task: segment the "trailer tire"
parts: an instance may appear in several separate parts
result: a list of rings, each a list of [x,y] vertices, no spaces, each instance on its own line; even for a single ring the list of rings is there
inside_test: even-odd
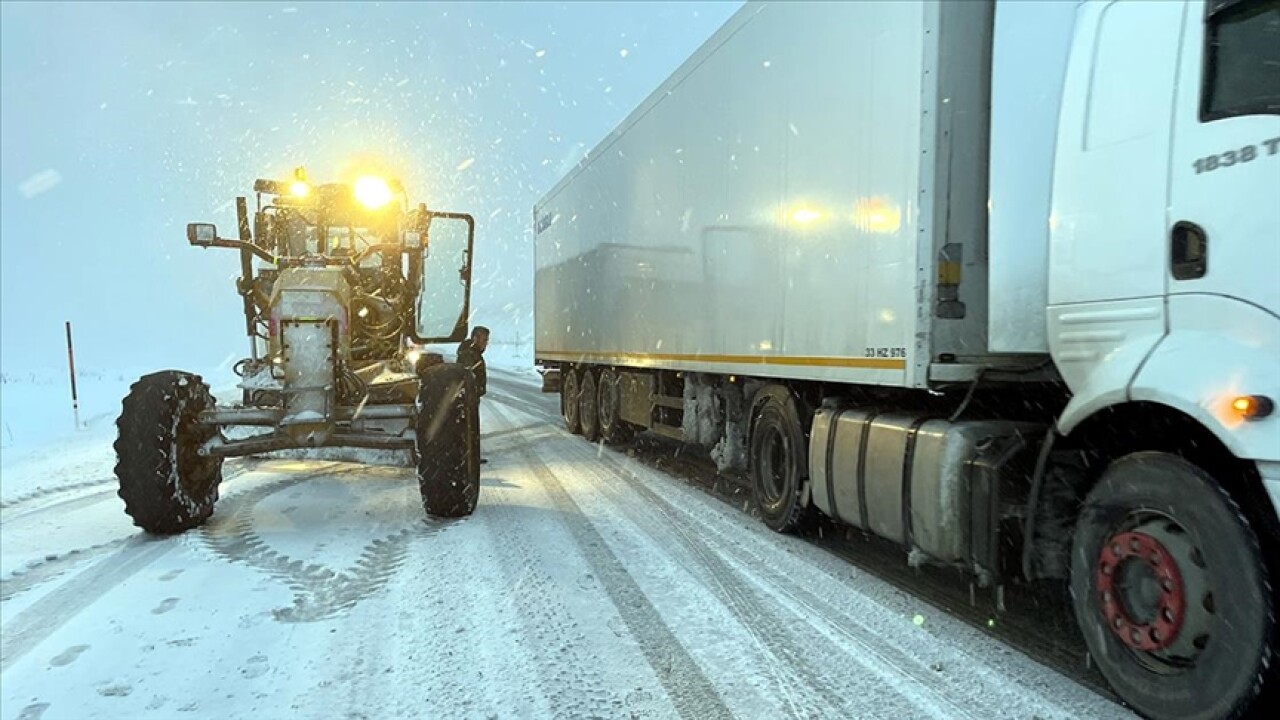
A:
[[[1181,457],[1156,451],[1131,454],[1110,464],[1083,504],[1072,543],[1071,588],[1075,613],[1093,658],[1117,694],[1145,716],[1156,718],[1230,718],[1242,716],[1263,688],[1269,666],[1275,663],[1276,609],[1259,540],[1239,506],[1207,472]]]
[[[807,488],[807,448],[797,400],[784,386],[771,385],[764,388],[756,395],[749,449],[749,467],[755,504],[763,523],[779,533],[797,533],[804,529],[813,518],[805,495]]]
[[[612,368],[604,368],[599,372],[597,392],[598,422],[602,439],[608,444],[621,444],[630,441],[634,436],[634,426],[621,418],[621,396],[620,375]]]
[[[424,510],[430,517],[455,518],[472,514],[478,502],[480,486],[480,439],[477,386],[471,372],[457,364],[441,364],[425,368],[422,374],[417,403],[418,418],[415,424],[418,481]]]
[[[580,374],[578,370],[570,367],[563,370],[561,386],[561,409],[566,429],[573,434],[579,434],[581,430],[579,408],[580,384]]]
[[[134,523],[148,533],[162,535],[179,533],[201,524],[212,515],[222,477],[222,458],[199,456],[198,451],[202,444],[218,434],[217,427],[199,425],[197,420],[199,413],[216,405],[209,387],[199,376],[179,371],[164,371],[144,376],[134,383],[122,404],[122,412],[117,421],[118,436],[113,446],[118,456],[115,471],[119,484],[118,493]]]
[[[580,431],[584,438],[591,442],[595,442],[600,439],[600,432],[597,372],[589,368],[584,368],[580,373],[579,377],[580,389],[579,394],[578,411]]]

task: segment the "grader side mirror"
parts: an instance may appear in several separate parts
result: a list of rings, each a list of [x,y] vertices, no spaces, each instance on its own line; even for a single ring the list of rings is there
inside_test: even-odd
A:
[[[213,247],[218,239],[216,225],[209,223],[191,223],[187,225],[187,237],[190,245],[202,247]]]

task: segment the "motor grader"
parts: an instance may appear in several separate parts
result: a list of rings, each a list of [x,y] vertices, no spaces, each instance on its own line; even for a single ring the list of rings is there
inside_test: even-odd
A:
[[[168,369],[141,377],[123,400],[116,443],[119,495],[137,526],[152,534],[176,534],[201,524],[214,512],[225,458],[302,448],[348,447],[408,451],[415,466],[425,512],[434,517],[457,517],[471,514],[478,500],[480,452],[476,385],[469,371],[418,348],[426,344],[462,341],[467,334],[475,222],[471,215],[410,207],[400,182],[366,175],[352,183],[312,184],[300,168],[290,180],[256,180],[256,211],[250,216],[246,197],[236,197],[237,236],[223,239],[214,224],[189,223],[186,237],[192,246],[236,249],[241,259],[236,289],[242,300],[250,355],[235,365],[242,396],[234,405],[217,405],[206,380],[192,373]]]

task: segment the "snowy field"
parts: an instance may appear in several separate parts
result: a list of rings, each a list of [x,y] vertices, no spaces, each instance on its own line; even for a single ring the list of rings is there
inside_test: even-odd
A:
[[[65,367],[44,372],[4,373],[0,380],[0,504],[7,505],[30,496],[111,477],[115,459],[111,445],[115,438],[115,422],[120,412],[122,399],[139,376],[155,369],[136,369],[105,372],[93,370],[77,372],[80,427],[75,424],[68,373]],[[213,368],[199,373],[224,397],[234,396],[236,377],[226,368]]]
[[[0,720],[81,718],[790,717],[873,718],[1127,718],[1124,710],[974,629],[808,543],[776,535],[723,502],[612,450],[590,446],[560,429],[555,398],[538,393],[535,373],[496,371],[482,413],[485,455],[481,504],[472,518],[450,522],[425,520],[411,470],[311,460],[236,460],[226,463],[222,498],[209,525],[176,538],[152,539],[140,534],[124,515],[109,475],[72,469],[64,457],[103,455],[99,426],[46,445],[45,461],[68,468],[68,488],[7,500],[0,512]]]

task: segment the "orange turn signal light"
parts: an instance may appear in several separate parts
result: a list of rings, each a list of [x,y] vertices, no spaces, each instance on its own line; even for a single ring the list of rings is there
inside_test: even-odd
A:
[[[1232,410],[1241,418],[1247,420],[1257,420],[1268,416],[1274,411],[1274,403],[1269,397],[1256,395],[1234,397],[1231,403]]]

